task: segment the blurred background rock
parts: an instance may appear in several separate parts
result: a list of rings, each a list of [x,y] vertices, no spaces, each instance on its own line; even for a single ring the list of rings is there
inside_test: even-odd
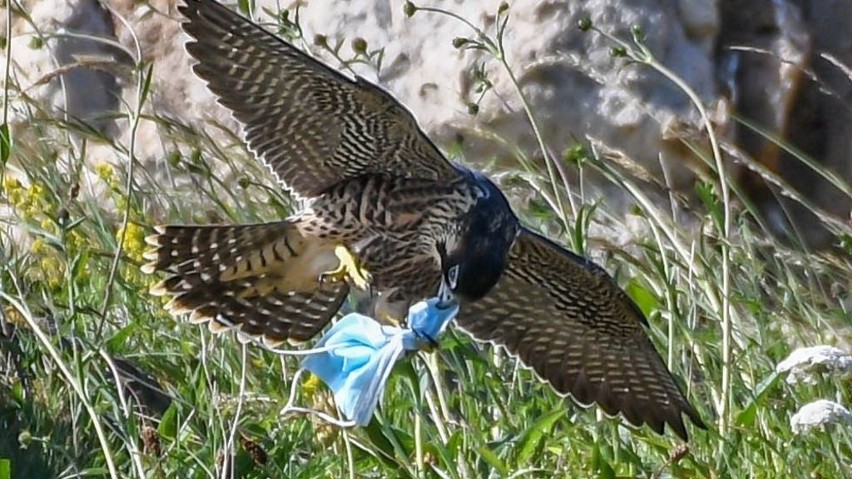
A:
[[[589,17],[600,30],[630,39],[632,26],[640,26],[649,50],[691,86],[708,105],[725,144],[726,158],[748,196],[763,212],[776,235],[804,238],[811,247],[824,248],[838,241],[817,222],[810,209],[781,198],[776,187],[742,164],[757,162],[838,221],[850,222],[850,198],[789,153],[797,150],[849,183],[852,179],[852,0],[596,0],[581,2],[521,0],[511,2],[505,42],[507,60],[540,121],[545,142],[556,156],[581,141],[593,140],[621,154],[673,189],[691,195],[695,179],[709,173],[684,140],[702,140],[696,113],[683,93],[653,69],[629,66],[610,55],[611,43],[602,36],[577,29],[578,20]],[[158,167],[179,145],[169,140],[169,129],[178,124],[207,131],[214,141],[225,141],[237,125],[191,73],[174,0],[4,0],[12,9],[11,41],[11,78],[14,83],[11,124],[17,141],[25,140],[33,109],[83,125],[81,134],[122,142],[128,139],[129,123],[119,112],[136,101],[134,57],[154,64],[152,90],[145,111],[175,123],[144,121],[140,124],[136,155],[156,181]],[[351,70],[383,85],[411,109],[428,133],[442,146],[462,153],[465,159],[481,168],[513,164],[516,147],[532,158],[541,156],[521,103],[503,68],[482,52],[455,48],[453,39],[472,37],[471,29],[445,15],[420,12],[407,19],[401,1],[363,0],[346,2],[258,0],[255,5],[256,18],[284,34],[297,12],[305,47],[333,65],[354,57],[370,61],[347,62]],[[499,2],[422,1],[419,6],[436,6],[459,14],[485,30],[493,33]],[[121,161],[110,146],[91,143],[86,158],[93,163]],[[619,191],[593,189],[603,184],[588,174],[587,189],[617,204],[625,199]],[[273,17],[279,5],[290,13]]]

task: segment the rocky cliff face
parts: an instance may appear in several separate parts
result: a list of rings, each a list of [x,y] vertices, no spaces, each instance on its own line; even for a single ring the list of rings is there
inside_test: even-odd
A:
[[[717,0],[593,0],[582,2],[519,0],[511,3],[504,39],[506,60],[536,115],[550,152],[557,155],[580,139],[589,138],[621,152],[659,179],[664,165],[670,185],[687,190],[704,168],[682,141],[684,135],[698,135],[697,118],[685,95],[663,76],[647,68],[629,66],[609,54],[613,44],[600,34],[578,30],[577,21],[589,17],[600,30],[629,39],[633,26],[641,27],[648,47],[661,62],[685,80],[711,108],[732,162],[748,157],[777,174],[829,212],[849,221],[850,198],[827,186],[769,138],[781,137],[848,181],[852,178],[852,74],[852,0]],[[152,94],[145,111],[187,126],[219,125],[205,130],[222,141],[237,125],[191,73],[174,0],[26,0],[21,11],[13,10],[11,72],[14,83],[11,123],[18,137],[24,137],[34,106],[49,114],[85,123],[97,134],[126,143],[130,125],[114,115],[137,101],[134,57],[153,64]],[[467,161],[475,164],[508,163],[519,153],[534,159],[541,155],[518,92],[500,61],[479,51],[456,47],[476,36],[469,26],[447,15],[420,10],[409,18],[398,0],[284,2],[258,0],[254,17],[280,31],[298,16],[304,46],[328,62],[381,83],[409,107],[439,145],[459,145]],[[496,32],[499,1],[423,0],[418,6],[433,6],[455,13],[491,35]],[[163,122],[141,122],[137,155],[153,172],[173,148],[163,138]],[[773,191],[762,178],[740,167],[740,178],[768,213],[779,212]],[[110,147],[94,145],[88,154],[96,161],[116,161]],[[818,245],[830,238],[816,228],[804,228]],[[809,214],[799,211],[796,219],[810,225]],[[759,134],[738,120],[754,123],[764,132]],[[287,10],[286,22],[277,12],[279,4]],[[776,228],[783,228],[783,218],[777,214]]]

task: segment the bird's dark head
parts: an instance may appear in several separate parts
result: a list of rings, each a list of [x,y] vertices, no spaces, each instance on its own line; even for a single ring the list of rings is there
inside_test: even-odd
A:
[[[472,190],[477,198],[476,203],[461,219],[460,228],[446,243],[441,253],[444,278],[454,294],[462,299],[472,301],[482,298],[497,283],[505,268],[509,251],[517,235],[519,224],[505,197],[498,187],[487,178],[477,172],[467,171],[471,181]]]

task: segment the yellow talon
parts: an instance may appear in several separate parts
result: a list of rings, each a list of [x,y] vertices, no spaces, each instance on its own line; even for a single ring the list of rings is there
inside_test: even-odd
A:
[[[366,290],[370,283],[369,274],[367,271],[361,268],[357,259],[345,246],[340,245],[335,248],[334,252],[340,263],[338,267],[331,271],[320,274],[320,282],[338,282],[348,279],[350,283],[363,290]]]

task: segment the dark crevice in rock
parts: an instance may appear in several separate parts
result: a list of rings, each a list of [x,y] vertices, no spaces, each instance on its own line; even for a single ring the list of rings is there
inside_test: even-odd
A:
[[[831,51],[848,64],[852,56],[848,39],[852,25],[852,10],[845,16],[819,14],[830,6],[817,5],[817,1],[757,0],[722,0],[720,4],[721,28],[717,44],[717,65],[721,82],[727,86],[737,114],[772,136],[779,138],[815,160],[819,164],[849,179],[848,157],[852,141],[852,110],[837,98],[849,98],[850,79],[845,78],[845,87],[837,81],[837,69],[830,71],[819,57],[822,52]],[[815,172],[773,140],[745,125],[737,124],[734,131],[734,142],[755,160],[779,176],[788,184],[830,213],[842,217],[849,214],[850,201],[831,186]],[[739,172],[739,181],[767,218],[775,233],[792,240],[802,239],[808,246],[820,248],[829,246],[834,237],[808,209],[797,203],[782,198],[774,188],[758,175],[744,169]],[[841,93],[828,95],[828,89]]]

